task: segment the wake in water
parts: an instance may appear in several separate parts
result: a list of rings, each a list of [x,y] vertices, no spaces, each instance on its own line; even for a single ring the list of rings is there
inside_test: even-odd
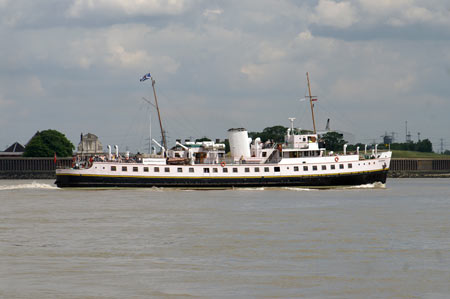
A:
[[[54,185],[48,184],[44,184],[36,182],[32,181],[34,182],[29,183],[13,185],[0,185],[0,191],[6,190],[10,190],[29,189],[40,189],[55,190],[60,189]]]
[[[366,184],[362,185],[354,186],[345,187],[344,189],[386,189],[386,185],[380,182],[375,182],[377,183],[370,184]]]

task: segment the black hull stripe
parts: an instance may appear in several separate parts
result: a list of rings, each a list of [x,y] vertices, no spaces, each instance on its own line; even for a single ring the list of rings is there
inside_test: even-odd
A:
[[[184,187],[191,188],[212,187],[252,187],[275,186],[333,186],[356,185],[368,184],[378,182],[385,183],[388,170],[380,170],[378,171],[353,173],[330,175],[292,176],[281,176],[259,177],[255,178],[249,177],[210,177],[206,178],[179,177],[151,177],[129,176],[70,175],[58,174],[55,184],[59,187]]]

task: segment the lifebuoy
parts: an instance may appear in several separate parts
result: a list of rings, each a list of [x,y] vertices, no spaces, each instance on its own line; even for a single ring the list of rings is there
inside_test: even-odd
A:
[[[225,161],[222,161],[220,165],[223,167],[227,166],[226,165]]]
[[[335,158],[335,162],[338,162],[339,161],[339,157],[337,155]]]

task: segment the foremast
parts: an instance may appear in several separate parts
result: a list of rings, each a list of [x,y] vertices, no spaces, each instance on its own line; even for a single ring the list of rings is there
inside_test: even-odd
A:
[[[313,100],[314,100],[311,93],[311,89],[309,77],[309,73],[307,71],[306,76],[307,74],[307,80],[309,95],[310,104],[312,117],[313,125],[313,133],[316,134],[315,118],[314,115],[314,107]]]

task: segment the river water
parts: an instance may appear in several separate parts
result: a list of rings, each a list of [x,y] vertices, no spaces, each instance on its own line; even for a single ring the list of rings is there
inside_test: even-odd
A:
[[[50,181],[0,181],[0,298],[198,298],[249,297],[290,298],[450,298],[450,179],[388,179],[386,186],[372,185],[346,189],[316,190],[289,188],[194,191],[163,189],[59,189]]]

